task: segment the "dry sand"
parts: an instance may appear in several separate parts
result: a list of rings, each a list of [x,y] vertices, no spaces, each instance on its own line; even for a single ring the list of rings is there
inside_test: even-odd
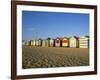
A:
[[[89,64],[89,49],[87,48],[71,48],[55,47],[39,47],[27,46],[23,46],[22,55],[22,65],[24,69],[29,68],[40,68],[55,67],[63,67],[68,66],[66,67],[71,66],[88,66]]]

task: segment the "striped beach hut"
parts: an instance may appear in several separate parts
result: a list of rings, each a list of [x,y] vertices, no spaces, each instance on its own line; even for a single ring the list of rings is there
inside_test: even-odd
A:
[[[79,38],[79,48],[89,48],[89,36],[83,36]]]
[[[70,41],[69,47],[75,48],[79,47],[79,43],[78,38],[79,37],[73,36],[70,38],[69,39],[69,43]]]
[[[62,40],[62,47],[68,47],[69,45],[69,41],[67,37],[63,37]]]
[[[57,37],[55,40],[55,47],[61,47],[61,38]]]

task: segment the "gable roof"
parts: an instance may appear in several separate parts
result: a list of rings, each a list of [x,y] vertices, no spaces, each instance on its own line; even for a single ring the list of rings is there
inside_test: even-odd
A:
[[[73,37],[69,37],[71,38],[69,39],[74,38],[78,40],[80,38],[76,36],[71,36]]]
[[[62,39],[67,38],[65,39],[70,39],[67,37],[63,37]]]

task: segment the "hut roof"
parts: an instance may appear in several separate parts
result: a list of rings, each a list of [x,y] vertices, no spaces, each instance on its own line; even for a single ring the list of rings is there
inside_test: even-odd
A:
[[[89,38],[89,36],[81,36],[83,37],[79,37],[82,38]]]
[[[70,39],[67,37],[63,37],[62,39],[67,38],[65,39]]]
[[[76,36],[73,36],[69,38],[74,38],[78,40],[80,38]]]
[[[58,39],[61,40],[63,39],[59,37],[58,37],[54,40]]]
[[[40,37],[38,40],[42,40]]]
[[[85,37],[89,38],[89,36],[85,35]]]
[[[75,36],[73,36],[74,38],[79,39],[79,37]]]

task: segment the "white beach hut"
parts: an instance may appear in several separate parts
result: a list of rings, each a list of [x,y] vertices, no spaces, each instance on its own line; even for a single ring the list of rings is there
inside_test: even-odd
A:
[[[39,46],[39,40],[35,40],[35,45],[38,46]]]
[[[42,40],[42,47],[48,47],[49,45],[49,41],[47,39],[43,39],[45,40]]]
[[[32,42],[33,47],[34,46],[35,46],[36,43],[34,39]]]
[[[45,41],[45,47],[49,47],[49,40],[47,38]]]
[[[54,39],[49,38],[51,39],[49,41],[49,46],[52,47],[54,47]]]
[[[42,39],[40,39],[38,40],[39,46],[42,46]]]
[[[70,43],[69,46],[70,47],[76,48],[80,46],[79,45],[78,37],[74,36],[72,36],[69,40]]]
[[[45,40],[42,40],[42,47],[45,47]]]

